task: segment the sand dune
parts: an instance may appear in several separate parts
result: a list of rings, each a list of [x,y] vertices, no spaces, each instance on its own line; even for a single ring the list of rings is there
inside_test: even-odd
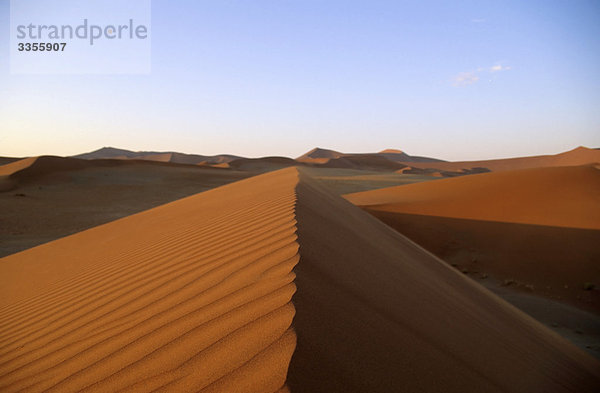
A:
[[[119,159],[126,160],[130,159],[154,161],[193,165],[202,164],[213,164],[226,163],[242,157],[224,154],[213,156],[208,156],[193,154],[189,154],[174,152],[136,152],[128,150],[109,147],[105,147],[95,151],[74,156],[74,158],[87,159]]]
[[[404,152],[400,150],[394,149],[386,149],[376,154],[396,162],[405,162],[409,163],[416,162],[445,162],[442,160],[427,157],[413,156],[409,155]]]
[[[442,171],[460,172],[466,170],[471,170],[475,168],[484,168],[491,171],[502,171],[544,167],[569,166],[578,166],[600,162],[600,150],[583,147],[580,147],[560,154],[502,159],[475,161],[449,162],[428,162],[410,163],[411,166],[417,166],[423,169],[430,168]]]
[[[2,259],[0,265],[0,389],[4,391],[171,391],[262,392],[288,391],[297,392],[497,392],[594,392],[600,385],[600,363],[447,266],[443,262],[351,204],[321,188],[301,169],[290,168],[237,182],[107,224]]]
[[[378,155],[363,154],[359,155],[349,155],[337,158],[328,159],[320,163],[320,166],[327,168],[340,168],[349,169],[372,170],[393,172],[405,167],[405,165],[400,163],[395,162]]]
[[[195,166],[195,164],[179,164],[166,160],[133,160],[127,161],[115,159],[95,159],[91,160],[53,156],[42,156],[38,157],[32,157],[23,159],[0,166],[0,177],[8,177],[21,181],[30,180],[52,173],[64,171],[70,171],[95,167],[113,167],[135,165],[155,165],[178,166]]]
[[[340,158],[346,154],[338,152],[337,151],[319,148],[318,147],[313,149],[301,156],[295,159],[299,162],[310,163],[314,163],[319,164],[327,162],[331,159]]]
[[[107,162],[103,161],[95,162],[81,160],[77,159],[52,156],[42,156],[40,157],[32,157],[23,159],[4,165],[0,166],[0,176],[5,176],[17,179],[23,180],[44,175],[50,173],[68,170],[73,170],[80,169],[96,165],[118,165],[118,162]]]
[[[297,292],[293,299],[296,310],[294,324],[298,337],[298,344],[290,365],[288,381],[292,392],[526,392],[593,391],[600,386],[600,364],[523,314],[472,282],[390,228],[351,205],[326,192],[303,175],[297,189],[298,198],[296,210],[301,259],[295,269]]]
[[[535,294],[570,303],[585,309],[600,310],[600,296],[597,291],[584,291],[585,283],[600,283],[600,267],[597,262],[600,255],[600,171],[592,166],[544,168],[498,172],[383,189],[347,195],[347,199],[360,206],[403,234],[476,279],[483,277]]]
[[[0,166],[0,191],[14,188],[19,182],[26,181],[51,173],[69,170],[76,170],[92,166],[91,162],[75,159],[50,156],[43,156],[41,157],[32,157],[19,160]],[[96,165],[101,165],[101,163],[96,163]],[[110,165],[110,163],[105,163],[105,165]]]
[[[367,206],[372,210],[491,221],[578,228],[600,229],[600,171],[592,166],[541,168],[483,174],[389,188],[346,195],[347,199],[358,206]]]
[[[502,159],[474,161],[450,162],[428,157],[412,156],[400,150],[392,149],[383,150],[377,153],[344,153],[328,149],[316,148],[293,160],[286,157],[266,157],[251,159],[228,154],[223,154],[211,156],[173,152],[151,152],[143,151],[137,152],[109,147],[105,147],[96,151],[75,156],[73,158],[88,159],[102,159],[143,160],[183,164],[222,167],[228,168],[227,164],[238,161],[235,165],[239,168],[246,166],[253,172],[264,172],[268,170],[274,170],[293,165],[303,165],[322,166],[328,168],[340,168],[385,171],[394,171],[401,170],[407,166],[411,167],[408,173],[417,174],[430,174],[445,177],[452,177],[492,171],[500,171],[542,167],[567,166],[576,166],[600,162],[600,150],[580,147],[562,154]],[[275,158],[289,160],[286,164],[270,162]]]
[[[406,166],[401,162],[442,162],[440,160],[422,157],[411,156],[399,150],[390,149],[384,150],[378,153],[343,153],[331,150],[319,148],[316,148],[295,159],[298,162],[319,165],[326,167],[363,169],[370,170],[387,170],[392,171],[397,170]]]
[[[295,335],[289,327],[295,312],[290,300],[295,290],[292,269],[298,260],[294,213],[296,174],[294,170],[219,188],[102,226],[2,259],[0,297],[0,386],[2,391],[100,391],[181,391],[274,392],[283,386],[289,360],[294,347]]]
[[[0,157],[0,165],[4,165],[9,163],[21,160],[23,158],[5,157]]]

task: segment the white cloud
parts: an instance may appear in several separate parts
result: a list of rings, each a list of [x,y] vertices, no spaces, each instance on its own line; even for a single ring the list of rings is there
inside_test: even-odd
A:
[[[475,23],[483,23],[487,20],[483,18],[475,18],[470,20],[472,21],[470,22]]]
[[[505,71],[510,70],[512,68],[509,66],[503,66],[499,64],[493,66],[488,70],[492,73],[494,72]]]
[[[474,84],[480,80],[480,75],[483,74],[491,74],[498,72],[510,70],[512,68],[509,66],[504,66],[500,64],[497,64],[487,68],[481,67],[477,68],[473,71],[462,72],[456,75],[453,79],[453,86],[464,86]],[[493,79],[489,79],[490,83]]]
[[[480,79],[476,72],[462,72],[460,73],[454,77],[454,86],[463,86],[473,84],[477,82]]]

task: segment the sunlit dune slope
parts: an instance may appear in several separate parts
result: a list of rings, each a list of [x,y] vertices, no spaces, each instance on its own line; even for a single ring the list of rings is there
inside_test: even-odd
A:
[[[593,166],[580,166],[578,167],[561,167],[541,168],[482,174],[388,188],[346,195],[347,199],[356,205],[369,207],[370,210],[503,222],[592,229],[600,229],[600,170]]]
[[[295,345],[295,336],[290,327],[295,311],[290,301],[295,290],[293,268],[299,259],[294,214],[296,171],[291,169],[215,189],[101,226],[1,259],[0,270],[0,391],[132,391],[275,392],[284,385],[289,360]]]
[[[577,166],[598,163],[600,162],[600,150],[588,148],[581,146],[572,150],[554,155],[548,155],[487,160],[475,161],[443,162],[428,162],[410,163],[409,165],[421,168],[433,168],[444,171],[460,171],[466,169],[481,168],[485,168],[491,171],[502,171],[544,167],[569,166]]]

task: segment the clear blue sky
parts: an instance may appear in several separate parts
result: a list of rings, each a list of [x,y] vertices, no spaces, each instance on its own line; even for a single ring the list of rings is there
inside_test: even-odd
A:
[[[0,1],[0,105],[0,156],[21,156],[47,154],[68,155],[110,146],[139,150],[168,150],[205,154],[230,153],[248,156],[282,155],[297,156],[316,146],[348,152],[365,152],[397,147],[410,153],[454,160],[555,153],[579,146],[600,147],[600,1],[457,1],[383,1],[265,0],[211,1],[152,0],[152,73],[148,75],[115,76],[73,75],[9,75],[9,0]]]

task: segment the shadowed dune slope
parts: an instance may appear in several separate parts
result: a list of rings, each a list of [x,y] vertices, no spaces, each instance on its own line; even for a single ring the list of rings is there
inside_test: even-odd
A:
[[[591,229],[600,229],[600,170],[593,166],[580,166],[578,167],[563,167],[541,168],[482,174],[388,188],[345,195],[347,199],[356,205],[367,207],[371,210],[503,222]]]
[[[301,171],[301,180],[297,188],[297,214],[301,260],[295,268],[297,291],[293,299],[296,310],[294,326],[298,336],[298,343],[290,365],[288,385],[293,392],[594,392],[600,387],[600,363],[548,330],[540,324],[450,268],[446,264],[368,214],[326,191],[305,176]]]
[[[488,278],[481,282],[489,285],[494,282],[505,283],[513,288],[519,288],[530,294],[568,302],[578,307],[600,314],[600,290],[584,290],[584,282],[600,283],[600,230],[533,225],[462,219],[371,210],[367,208],[367,211],[388,225],[444,260],[475,279]],[[583,329],[587,333],[600,334],[600,329],[593,330]]]
[[[0,157],[0,165],[4,165],[9,163],[21,160],[23,158],[5,157]]]
[[[106,391],[275,392],[284,386],[289,361],[295,345],[295,335],[290,327],[294,314],[291,298],[295,290],[293,268],[299,259],[294,213],[297,170],[290,169],[224,186],[101,226],[4,258],[0,260],[0,391],[46,391],[53,392]]]
[[[17,185],[18,182],[30,180],[47,174],[56,172],[81,169],[95,165],[101,165],[98,163],[93,164],[91,161],[86,161],[78,159],[57,157],[53,156],[42,156],[40,157],[31,157],[22,159],[0,166],[0,191],[12,188]],[[104,165],[114,165],[116,164],[104,163]]]
[[[361,154],[359,155],[348,155],[337,158],[333,158],[325,160],[320,164],[324,167],[335,168],[358,169],[369,170],[388,171],[392,172],[405,167],[405,165],[375,154]]]
[[[292,159],[284,157],[265,157],[253,159],[243,158],[234,160],[228,163],[229,167],[238,170],[260,173],[265,172],[278,170],[289,167],[296,166],[298,163]]]

